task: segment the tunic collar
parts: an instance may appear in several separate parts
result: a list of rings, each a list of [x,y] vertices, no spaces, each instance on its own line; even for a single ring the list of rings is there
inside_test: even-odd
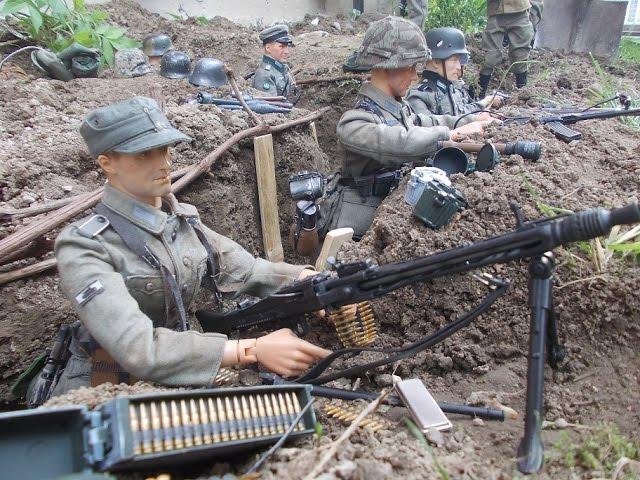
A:
[[[102,203],[108,208],[126,218],[134,224],[145,230],[157,235],[163,232],[167,222],[168,214],[164,211],[142,202],[141,202],[106,183],[102,199]],[[191,217],[197,217],[197,210],[191,205],[179,203],[173,194],[170,193],[162,198],[163,204],[171,213],[178,216]]]
[[[360,95],[368,97],[373,101],[381,108],[400,120],[402,117],[402,111],[403,103],[390,96],[383,92],[372,84],[369,82],[363,84],[359,91]]]
[[[263,55],[262,60],[263,62],[271,65],[279,71],[279,72],[284,73],[286,68],[286,64],[284,64],[278,61],[267,55]]]

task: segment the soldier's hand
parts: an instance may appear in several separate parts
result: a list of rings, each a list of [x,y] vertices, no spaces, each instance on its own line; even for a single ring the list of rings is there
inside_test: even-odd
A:
[[[307,370],[320,359],[329,355],[331,351],[319,347],[299,338],[289,329],[285,328],[276,331],[257,339],[256,344],[251,353],[256,356],[258,362],[269,370],[285,377],[299,376]]]
[[[464,137],[474,134],[483,132],[484,127],[493,122],[490,120],[485,120],[481,121],[476,121],[450,131],[450,137],[452,141],[458,141]]]
[[[483,101],[487,108],[493,107],[494,108],[498,108],[502,105],[503,101],[502,97],[498,95],[488,95]]]

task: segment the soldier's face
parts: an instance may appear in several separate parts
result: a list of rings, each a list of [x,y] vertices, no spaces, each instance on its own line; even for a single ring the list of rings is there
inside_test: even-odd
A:
[[[455,54],[444,61],[444,66],[446,73],[446,78],[452,81],[459,80],[462,75],[462,65],[460,59],[460,55]]]
[[[401,68],[388,71],[390,72],[388,77],[389,85],[393,97],[401,97],[405,96],[410,87],[418,78],[416,65],[413,66]]]
[[[116,188],[143,202],[155,206],[159,206],[161,196],[168,194],[171,190],[171,180],[170,176],[171,164],[169,147],[161,147],[136,154],[125,154],[111,153],[99,156],[98,161],[108,178],[111,185]]]
[[[265,50],[269,56],[276,60],[283,63],[288,59],[290,53],[290,49],[289,45],[277,42],[272,42],[265,45]]]

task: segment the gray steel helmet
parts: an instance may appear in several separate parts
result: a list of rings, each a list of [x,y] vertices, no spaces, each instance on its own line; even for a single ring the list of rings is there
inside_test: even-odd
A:
[[[466,47],[465,38],[463,32],[453,27],[443,27],[429,30],[425,35],[427,44],[432,53],[432,58],[436,59],[445,60],[455,54],[459,54],[461,65],[467,64],[470,58],[470,54]]]
[[[383,69],[395,69],[408,67],[428,61],[431,57],[422,31],[416,25],[409,21],[398,17],[388,16],[371,24],[366,31],[356,59],[356,66]]]
[[[189,78],[189,82],[193,85],[197,86],[212,87],[219,87],[224,85],[228,82],[224,67],[224,63],[218,59],[206,57],[197,61]]]
[[[143,40],[143,50],[145,54],[151,57],[156,56],[161,56],[168,51],[173,48],[171,39],[168,35],[163,33],[153,34],[146,36]]]
[[[141,49],[130,49],[126,50],[118,50],[115,55],[114,70],[116,78],[127,78],[136,77],[148,74],[152,71],[147,55]]]
[[[185,78],[189,76],[191,72],[191,61],[188,55],[183,52],[174,50],[170,50],[163,55],[160,64],[160,73],[163,77],[175,79],[180,78]]]

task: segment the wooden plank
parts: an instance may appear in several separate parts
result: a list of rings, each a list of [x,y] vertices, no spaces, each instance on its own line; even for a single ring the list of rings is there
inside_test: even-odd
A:
[[[55,258],[51,258],[29,266],[5,273],[0,273],[0,285],[3,285],[7,283],[27,277],[32,276],[50,269],[56,267],[57,263]]]
[[[354,231],[351,227],[347,227],[345,228],[340,228],[332,230],[326,234],[322,248],[315,264],[315,269],[318,271],[324,271],[327,267],[327,259],[330,257],[335,257],[341,246],[352,238]]]
[[[273,262],[284,261],[284,256],[282,242],[279,227],[279,221],[275,172],[275,164],[272,134],[254,137],[254,147],[256,171],[258,186],[258,193],[263,241],[266,259]]]
[[[313,139],[318,146],[319,144],[315,122],[311,122],[309,125]]]

